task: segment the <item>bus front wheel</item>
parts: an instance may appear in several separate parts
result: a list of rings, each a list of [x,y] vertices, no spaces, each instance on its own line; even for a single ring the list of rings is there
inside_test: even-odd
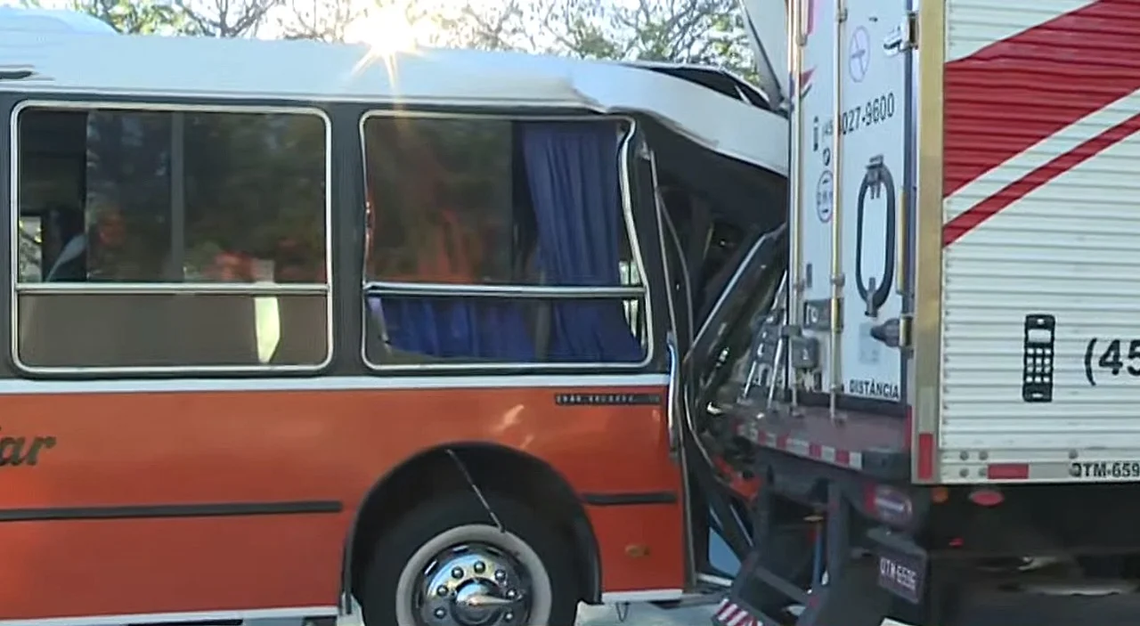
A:
[[[475,495],[464,491],[427,502],[402,517],[376,543],[360,589],[360,602],[365,623],[411,626],[574,626],[579,598],[572,555],[568,551],[568,545],[543,518],[526,505],[489,493],[487,499],[504,528],[500,531]]]

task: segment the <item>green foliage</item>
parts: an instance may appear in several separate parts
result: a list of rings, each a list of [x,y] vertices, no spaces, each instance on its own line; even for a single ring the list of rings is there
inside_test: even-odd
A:
[[[94,112],[88,117],[86,175],[88,185],[86,204],[87,225],[99,223],[106,213],[118,214],[129,236],[116,246],[115,272],[132,271],[131,279],[156,280],[170,257],[172,193],[179,188],[185,213],[185,274],[191,278],[200,277],[221,251],[241,252],[259,259],[276,260],[284,248],[310,258],[325,248],[325,130],[322,120],[316,116],[215,113],[115,112]],[[181,158],[172,153],[176,144],[182,146]]]
[[[261,114],[202,114],[185,116],[187,245],[247,251],[260,258],[272,258],[284,240],[304,250],[321,250],[325,246],[323,215],[325,201],[324,168],[324,126],[319,118],[299,115],[272,116]]]
[[[187,34],[199,34],[185,10],[179,6],[147,0],[71,0],[68,5],[70,9],[86,13],[99,19],[121,33],[128,34],[157,34],[164,35]]]
[[[471,0],[436,0],[438,4],[421,10],[421,18],[433,21],[441,32],[431,43],[485,49],[509,49],[594,59],[638,60],[689,63],[723,67],[749,79],[755,76],[751,52],[737,0],[508,0],[501,4]]]
[[[513,50],[599,59],[664,61],[720,66],[751,80],[756,74],[737,0],[364,0],[234,0],[69,0],[69,7],[93,15],[123,33],[178,35],[249,36],[268,24],[275,27],[277,36],[334,41],[343,38],[349,24],[360,19],[371,8],[398,8],[412,23],[432,23],[435,32],[424,44],[492,50]],[[38,0],[22,0],[31,6]]]
[[[123,34],[189,35],[227,37],[240,37],[252,35],[266,22],[271,11],[286,0],[215,0],[208,2],[201,0],[64,0],[63,8],[85,13],[97,18]],[[20,0],[23,6],[31,7],[50,6],[54,8],[60,6],[51,0]],[[348,3],[354,0],[333,0]]]
[[[470,270],[492,280],[508,281],[510,264],[509,231],[513,218],[511,166],[512,140],[511,122],[481,120],[372,118],[365,125],[365,145],[369,193],[378,216],[372,261],[374,275],[399,280],[418,274],[420,265],[433,266],[436,259],[445,258],[457,269]]]

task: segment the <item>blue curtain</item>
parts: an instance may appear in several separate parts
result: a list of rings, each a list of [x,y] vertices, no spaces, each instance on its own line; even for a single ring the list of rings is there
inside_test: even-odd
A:
[[[524,159],[538,232],[538,257],[549,284],[563,286],[617,286],[621,284],[619,264],[623,229],[618,163],[619,153],[619,131],[614,125],[595,122],[529,122],[520,124]],[[626,320],[623,303],[618,300],[555,302],[552,312],[549,358],[554,361],[591,362],[637,362],[643,357],[642,348]]]
[[[480,359],[505,362],[531,362],[535,360],[535,348],[527,331],[521,308],[517,302],[489,300],[475,301],[465,297],[435,298],[386,296],[382,298],[371,295],[368,300],[372,314],[385,321],[389,344],[396,349],[434,357]]]

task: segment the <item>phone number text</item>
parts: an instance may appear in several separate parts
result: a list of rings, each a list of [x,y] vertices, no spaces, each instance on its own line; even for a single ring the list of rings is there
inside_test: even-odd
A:
[[[896,96],[891,92],[877,96],[866,102],[844,111],[841,116],[840,125],[840,131],[842,135],[848,135],[861,129],[877,125],[893,118],[896,112]]]

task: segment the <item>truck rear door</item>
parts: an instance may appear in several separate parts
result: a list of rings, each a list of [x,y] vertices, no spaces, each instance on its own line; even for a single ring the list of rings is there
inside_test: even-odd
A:
[[[908,51],[910,0],[802,0],[798,9],[797,106],[793,137],[793,256],[791,282],[794,287],[793,323],[798,322],[810,344],[818,346],[818,365],[802,368],[800,387],[807,390],[806,399],[850,401],[888,405],[895,410],[904,399],[905,359],[897,344],[899,319],[909,312],[905,271],[905,202],[914,164],[908,146],[912,79]]]

